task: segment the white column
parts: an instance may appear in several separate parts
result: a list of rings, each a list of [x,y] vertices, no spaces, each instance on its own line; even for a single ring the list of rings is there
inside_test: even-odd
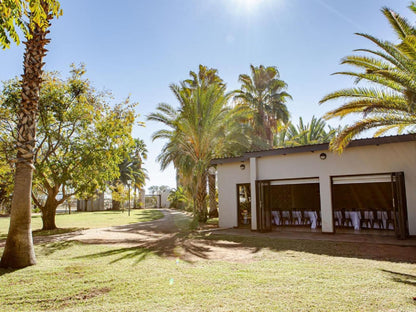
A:
[[[327,233],[333,233],[334,231],[333,217],[332,206],[331,183],[329,176],[320,176],[319,178],[320,196],[321,210],[322,232]]]
[[[256,189],[257,171],[257,158],[253,157],[255,158],[250,158],[250,175],[251,195],[251,229],[253,230],[257,230],[257,223],[256,204],[257,200],[256,199]]]

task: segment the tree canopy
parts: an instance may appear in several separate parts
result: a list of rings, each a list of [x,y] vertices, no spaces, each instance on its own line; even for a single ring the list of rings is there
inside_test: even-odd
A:
[[[59,1],[53,0],[2,0],[0,3],[0,46],[5,49],[10,47],[11,42],[20,43],[20,39],[18,33],[19,30],[23,32],[25,38],[31,38],[32,35],[30,30],[37,26],[44,30],[49,26],[48,15],[58,17],[62,14]]]
[[[44,223],[44,229],[55,228],[54,218],[56,207],[72,196],[88,197],[98,190],[104,190],[109,182],[119,177],[119,165],[134,144],[131,133],[136,117],[134,110],[135,104],[131,104],[127,101],[112,107],[106,103],[106,95],[95,91],[88,81],[84,78],[85,68],[72,66],[70,78],[62,80],[57,73],[44,73],[44,82],[41,88],[37,134],[36,152],[34,158],[34,185],[32,193],[32,198],[37,206],[41,209]],[[15,116],[14,111],[18,109],[20,94],[20,84],[17,79],[13,79],[4,85],[0,99],[0,107],[4,110],[11,112],[9,116]],[[0,124],[15,140],[17,134],[15,128],[16,119],[2,118]]]
[[[346,147],[350,140],[366,130],[376,128],[375,136],[383,134],[390,130],[395,129],[400,133],[407,130],[412,132],[416,131],[416,28],[404,18],[390,9],[385,7],[382,11],[396,34],[399,44],[385,40],[379,39],[371,35],[363,33],[356,34],[374,43],[377,49],[359,49],[355,51],[363,54],[348,56],[342,59],[342,64],[350,65],[358,69],[358,71],[345,71],[336,73],[354,78],[356,85],[360,83],[365,85],[335,91],[325,96],[320,103],[336,100],[344,100],[343,104],[327,113],[324,118],[342,118],[349,116],[359,115],[359,119],[344,129],[331,143],[332,148],[340,152]],[[413,1],[409,8],[416,14],[416,5]]]
[[[279,121],[286,123],[289,118],[289,113],[285,102],[292,97],[286,91],[287,85],[284,81],[279,79],[279,72],[277,68],[272,66],[266,67],[262,65],[256,67],[250,64],[251,76],[242,73],[239,77],[241,84],[241,89],[236,91],[235,99],[241,103],[250,107],[252,115],[251,114],[250,123],[254,129],[256,135],[269,147],[273,147],[273,136]]]
[[[244,124],[241,123],[242,119],[247,117],[247,111],[242,105],[233,109],[227,104],[232,95],[226,92],[226,86],[218,76],[216,69],[210,69],[200,65],[198,74],[190,73],[191,79],[183,81],[179,85],[173,84],[169,87],[180,104],[178,109],[164,103],[158,105],[156,112],[149,115],[147,119],[163,123],[167,128],[153,133],[153,139],[163,139],[167,141],[158,158],[162,169],[172,163],[177,170],[181,184],[188,189],[188,194],[192,196],[195,214],[202,221],[206,221],[207,213],[205,201],[206,196],[207,170],[210,162],[213,158],[224,156],[230,153],[238,153],[247,148],[249,142],[244,130]]]

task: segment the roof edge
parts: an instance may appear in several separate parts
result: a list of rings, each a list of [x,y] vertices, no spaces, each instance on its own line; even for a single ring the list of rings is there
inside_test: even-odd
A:
[[[211,162],[212,165],[245,161],[253,157],[271,156],[292,154],[299,153],[321,151],[325,150],[329,150],[329,143],[323,143],[321,144],[306,145],[300,146],[290,147],[286,147],[274,149],[258,151],[246,152],[241,156],[237,157],[219,158],[213,159]],[[416,133],[412,133],[412,134],[378,137],[359,139],[351,141],[346,148],[365,146],[378,145],[396,143],[408,142],[412,141],[416,141]]]

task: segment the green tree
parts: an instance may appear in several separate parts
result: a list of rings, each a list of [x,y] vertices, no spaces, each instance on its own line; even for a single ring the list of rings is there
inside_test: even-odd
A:
[[[299,119],[299,123],[295,126],[293,123],[289,122],[282,130],[285,135],[283,142],[280,142],[281,146],[296,146],[326,143],[330,142],[335,135],[337,131],[329,126],[327,127],[325,120],[321,118],[317,118],[313,115],[310,122],[305,124],[301,116]]]
[[[47,51],[44,47],[51,41],[46,38],[51,19],[62,14],[59,2],[55,0],[5,0],[0,2],[0,43],[4,49],[9,47],[10,39],[19,44],[19,37],[15,25],[22,30],[26,38],[24,59],[23,63],[24,71],[22,78],[22,94],[17,125],[18,136],[17,143],[17,152],[11,213],[10,225],[5,247],[0,264],[1,266],[19,268],[28,266],[36,263],[31,230],[31,197],[34,149],[36,134],[36,118],[38,111],[39,92],[42,79],[43,59]]]
[[[134,152],[133,150],[134,159],[133,168],[134,168],[133,172],[134,190],[134,208],[136,208],[137,190],[142,190],[145,184],[146,179],[148,179],[147,170],[143,166],[143,161],[147,159],[147,155],[148,151],[146,146],[143,140],[135,138],[134,143]]]
[[[278,126],[279,121],[287,122],[289,118],[289,113],[285,104],[291,97],[288,93],[284,91],[288,86],[284,81],[279,79],[279,73],[276,67],[271,66],[267,67],[261,65],[257,67],[250,65],[251,71],[251,76],[245,74],[239,75],[239,80],[242,84],[241,89],[236,91],[235,99],[240,102],[250,107],[252,114],[250,122],[257,136],[270,147],[272,147],[274,133]]]
[[[167,104],[161,103],[157,108],[157,112],[149,115],[147,119],[163,123],[168,129],[159,130],[153,134],[153,140],[164,138],[167,142],[158,158],[163,170],[168,164],[172,163],[178,171],[182,185],[186,188],[191,189],[189,193],[193,195],[194,211],[195,216],[201,221],[206,221],[207,215],[206,203],[207,171],[209,163],[213,158],[233,154],[247,148],[249,143],[244,133],[244,127],[240,122],[247,114],[247,110],[241,107],[233,109],[227,104],[232,94],[226,93],[224,83],[213,83],[206,86],[200,83],[190,84],[187,80],[178,85],[172,84],[170,88],[178,101],[180,106],[178,110]],[[192,73],[191,77],[196,78]]]
[[[335,73],[355,78],[355,83],[368,82],[365,86],[344,89],[333,92],[325,96],[319,103],[336,100],[343,100],[344,104],[326,114],[325,118],[329,119],[360,115],[361,118],[341,131],[331,142],[331,148],[340,152],[347,146],[351,139],[368,129],[377,129],[374,135],[378,136],[390,130],[395,129],[399,132],[407,130],[412,132],[416,130],[416,33],[416,28],[398,14],[387,8],[383,8],[382,11],[399,39],[399,44],[377,38],[368,34],[359,33],[358,35],[367,39],[377,46],[377,49],[360,49],[354,50],[365,54],[348,56],[342,59],[342,64],[347,64],[356,67],[359,71],[348,71]],[[413,1],[409,8],[416,14],[416,5]]]
[[[10,126],[10,122],[9,122],[12,118],[10,110],[5,109],[0,106],[0,211],[3,210],[7,212],[5,213],[10,213],[12,194],[14,183],[13,184],[14,166],[8,161],[13,158],[14,152],[14,140],[11,134],[8,130]],[[2,101],[2,96],[0,93],[0,101]]]
[[[168,198],[170,205],[171,208],[182,209],[186,207],[187,201],[187,197],[183,188],[184,187],[179,186],[179,187],[170,191]]]
[[[56,208],[72,196],[85,197],[90,197],[98,190],[104,190],[108,182],[119,176],[118,165],[122,160],[125,153],[132,144],[131,131],[135,119],[134,106],[127,102],[111,107],[105,103],[105,96],[97,93],[83,77],[86,68],[73,68],[70,77],[66,80],[62,80],[55,74],[49,73],[44,75],[44,82],[40,93],[38,122],[37,127],[37,141],[35,147],[34,164],[35,168],[32,198],[35,204],[42,212],[43,230],[56,229],[55,218]],[[18,108],[20,83],[17,79],[7,82],[3,90],[0,104],[3,109],[10,109],[12,117]],[[10,126],[10,132],[17,138],[17,133],[13,131],[14,127],[11,120],[6,120]]]
[[[119,165],[119,177],[113,181],[113,195],[112,208],[116,210],[120,209],[120,201],[117,200],[117,194],[115,194],[119,188],[118,185],[121,184],[125,186],[133,186],[135,190],[137,188],[141,188],[144,184],[147,177],[146,170],[142,167],[143,159],[147,157],[147,150],[143,140],[135,139],[129,149],[125,156],[123,161]]]

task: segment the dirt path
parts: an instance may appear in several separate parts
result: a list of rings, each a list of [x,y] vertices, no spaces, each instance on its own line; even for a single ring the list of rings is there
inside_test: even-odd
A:
[[[217,236],[209,232],[203,233],[192,233],[187,230],[190,218],[183,213],[168,209],[162,209],[163,218],[153,221],[113,227],[86,230],[51,236],[40,236],[34,237],[35,245],[66,241],[77,241],[87,244],[100,244],[111,245],[119,249],[132,248],[144,248],[159,256],[180,258],[187,261],[198,261],[203,259],[218,260],[234,262],[250,262],[262,257],[267,250],[285,251],[290,250],[317,253],[322,253],[319,243],[320,239],[331,240],[330,247],[325,249],[328,255],[332,255],[385,260],[412,262],[416,262],[416,246],[400,246],[364,241],[353,242],[340,240],[340,236],[332,236],[332,241],[328,236],[318,235],[315,240],[309,233],[307,238],[295,233],[272,233],[268,235],[249,231],[233,230],[215,232],[226,236]],[[0,247],[4,246],[5,241],[0,241]],[[298,243],[307,239],[310,243]],[[274,240],[270,242],[264,241],[264,238]],[[262,244],[256,242],[256,236]]]

